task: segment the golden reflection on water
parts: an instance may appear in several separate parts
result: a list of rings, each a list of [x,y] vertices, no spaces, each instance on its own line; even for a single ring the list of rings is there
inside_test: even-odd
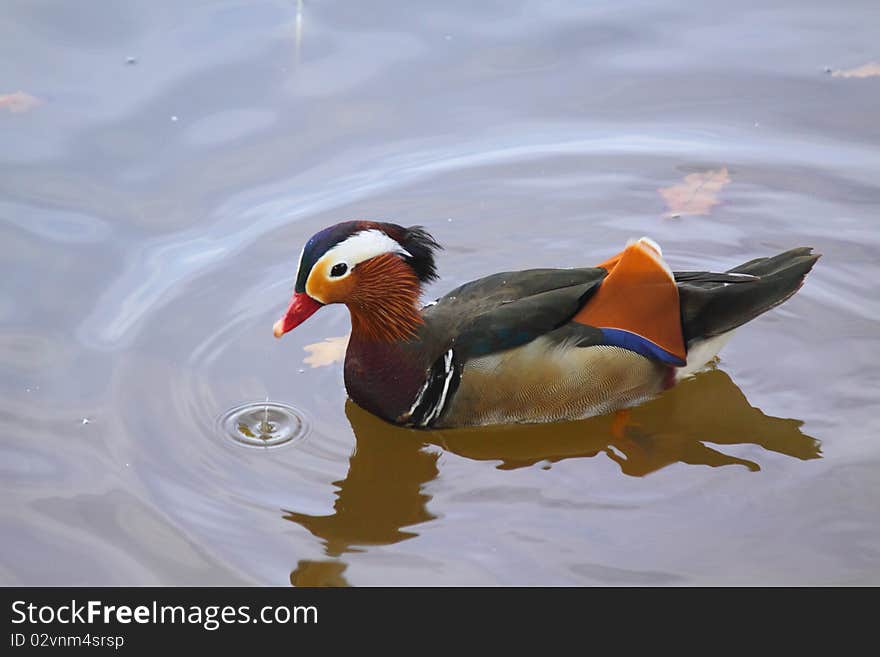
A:
[[[292,586],[301,587],[346,587],[350,586],[343,574],[347,567],[347,564],[337,561],[300,560],[290,575],[290,582]]]
[[[587,458],[602,454],[617,463],[625,475],[642,477],[674,463],[711,466],[740,465],[757,472],[759,463],[730,455],[708,445],[759,445],[764,449],[804,460],[821,458],[820,441],[802,433],[800,420],[768,416],[750,403],[728,375],[717,368],[681,383],[658,398],[633,409],[625,425],[616,426],[612,415],[565,423],[424,432],[392,426],[348,401],[345,410],[358,441],[345,479],[335,483],[339,488],[333,514],[320,517],[286,510],[284,518],[299,524],[324,541],[326,554],[332,557],[362,550],[365,546],[391,544],[418,535],[409,528],[435,517],[425,508],[430,497],[422,492],[424,485],[438,476],[438,453],[423,449],[430,444],[468,459],[500,461],[499,469],[511,469],[573,458]],[[342,585],[344,565],[338,562],[301,561],[291,575],[292,585]]]

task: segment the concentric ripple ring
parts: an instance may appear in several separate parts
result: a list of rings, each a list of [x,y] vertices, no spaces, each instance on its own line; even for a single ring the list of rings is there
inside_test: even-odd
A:
[[[240,445],[258,448],[273,448],[291,444],[303,440],[308,432],[308,425],[302,413],[293,407],[282,403],[268,401],[246,403],[228,410],[218,418],[218,427],[223,435]]]

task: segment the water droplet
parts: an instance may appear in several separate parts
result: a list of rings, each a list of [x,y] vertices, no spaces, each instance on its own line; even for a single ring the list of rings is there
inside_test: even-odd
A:
[[[130,56],[126,58],[126,64],[129,65],[133,65],[137,63],[137,59],[134,56]]]
[[[81,424],[84,425],[88,424],[90,423],[90,419],[86,417],[85,417],[81,419]]]
[[[293,407],[276,402],[267,401],[247,403],[229,410],[219,418],[218,425],[222,434],[239,444],[252,447],[277,447],[301,440],[305,437],[308,427],[301,413]]]

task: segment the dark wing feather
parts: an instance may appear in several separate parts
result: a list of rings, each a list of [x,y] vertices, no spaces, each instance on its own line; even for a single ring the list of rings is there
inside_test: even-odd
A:
[[[819,256],[806,247],[801,247],[767,258],[759,258],[734,268],[723,274],[699,273],[674,273],[678,286],[684,336],[687,343],[727,332],[741,325],[783,302],[798,290]],[[733,276],[733,281],[723,278]]]
[[[599,280],[540,293],[510,302],[476,316],[464,326],[455,343],[463,356],[470,358],[485,355],[525,344],[569,322],[598,286]]]
[[[740,283],[757,280],[756,276],[750,274],[725,272],[726,273],[708,272],[673,272],[674,280],[678,283],[688,282],[694,284],[719,283]]]
[[[427,332],[426,337],[438,345],[437,353],[454,344],[458,356],[463,360],[519,346],[555,329],[569,321],[595,290],[608,273],[602,268],[582,268],[578,269],[537,269],[496,274],[470,282],[453,290],[423,311]]]

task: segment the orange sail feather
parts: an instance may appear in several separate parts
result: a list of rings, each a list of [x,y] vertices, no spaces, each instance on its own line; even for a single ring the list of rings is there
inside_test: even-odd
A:
[[[635,334],[649,341],[682,361],[687,360],[681,323],[678,291],[673,275],[663,259],[659,246],[646,237],[629,244],[622,252],[598,265],[609,272],[598,291],[574,317],[574,321],[600,328],[624,330]]]

